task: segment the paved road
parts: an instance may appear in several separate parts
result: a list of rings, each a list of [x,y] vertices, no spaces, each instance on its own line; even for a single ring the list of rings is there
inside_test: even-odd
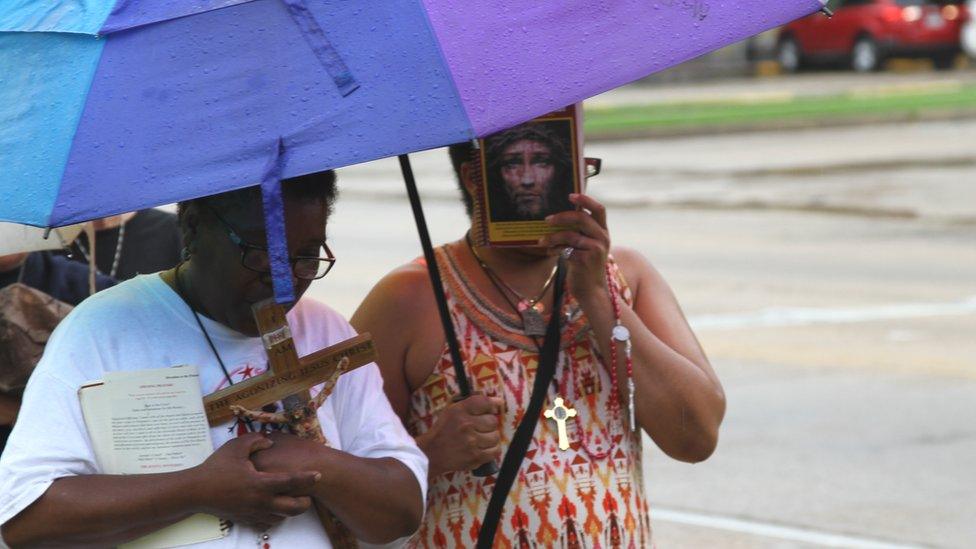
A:
[[[637,248],[650,257],[671,282],[726,386],[729,409],[717,455],[701,465],[679,464],[649,449],[647,475],[659,547],[883,547],[912,546],[967,547],[976,542],[976,424],[976,190],[976,122],[959,122],[599,144],[587,152],[604,157],[606,170],[592,185],[592,193],[612,205],[611,228],[616,242]],[[373,282],[391,268],[419,254],[419,246],[393,160],[341,172],[342,195],[330,232],[340,264],[312,292],[348,315]],[[456,236],[466,220],[455,195],[443,150],[417,156],[417,169],[435,242]]]

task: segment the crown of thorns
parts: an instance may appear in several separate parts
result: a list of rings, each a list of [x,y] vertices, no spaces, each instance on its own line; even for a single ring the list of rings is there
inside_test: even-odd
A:
[[[537,122],[530,122],[492,135],[485,139],[486,153],[490,168],[493,170],[501,164],[503,151],[512,144],[524,140],[539,142],[548,146],[554,164],[565,167],[569,165],[570,156],[565,141],[561,139],[558,133],[549,128],[546,124]]]

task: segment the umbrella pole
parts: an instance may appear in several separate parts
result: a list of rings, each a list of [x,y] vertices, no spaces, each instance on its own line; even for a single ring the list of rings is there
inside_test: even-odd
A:
[[[460,393],[457,400],[462,400],[472,395],[470,385],[461,356],[457,338],[449,312],[439,271],[411,165],[408,155],[404,154],[398,157],[419,235],[442,325],[450,352],[457,382]],[[498,470],[496,462],[490,461],[480,466],[473,471],[473,475],[482,477],[496,474]]]

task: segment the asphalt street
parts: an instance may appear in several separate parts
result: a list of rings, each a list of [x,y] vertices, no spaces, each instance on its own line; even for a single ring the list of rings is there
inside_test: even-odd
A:
[[[974,120],[593,144],[586,153],[604,158],[604,173],[591,183],[590,193],[609,205],[613,242],[641,250],[668,278],[724,383],[729,405],[717,453],[705,463],[690,465],[671,461],[648,443],[646,474],[658,547],[970,547],[976,544],[976,337],[976,124]],[[340,200],[329,228],[330,241],[339,260],[334,271],[310,291],[348,316],[383,273],[421,253],[395,159],[340,171]],[[435,243],[460,237],[467,223],[451,177],[445,150],[413,156]]]

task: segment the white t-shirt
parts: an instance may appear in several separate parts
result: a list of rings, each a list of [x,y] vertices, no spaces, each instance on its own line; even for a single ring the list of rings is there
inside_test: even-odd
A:
[[[99,473],[80,409],[77,390],[85,382],[102,378],[105,372],[188,365],[198,366],[203,395],[227,386],[227,380],[186,303],[156,274],[140,276],[88,298],[58,326],[27,386],[18,420],[0,460],[0,525],[11,519],[42,495],[56,478]],[[363,458],[393,457],[405,464],[415,475],[425,498],[428,460],[403,427],[385,396],[378,367],[371,363],[341,376],[335,390],[317,412],[326,437],[333,447]],[[354,336],[356,331],[337,312],[305,297],[287,315],[300,357]],[[201,315],[203,323],[235,383],[266,371],[266,354],[259,338],[247,337]],[[287,519],[269,532],[272,547],[331,547],[313,509],[302,515]],[[226,538],[192,547],[257,547],[261,532],[236,523]],[[231,422],[210,429],[215,450],[236,435]]]

